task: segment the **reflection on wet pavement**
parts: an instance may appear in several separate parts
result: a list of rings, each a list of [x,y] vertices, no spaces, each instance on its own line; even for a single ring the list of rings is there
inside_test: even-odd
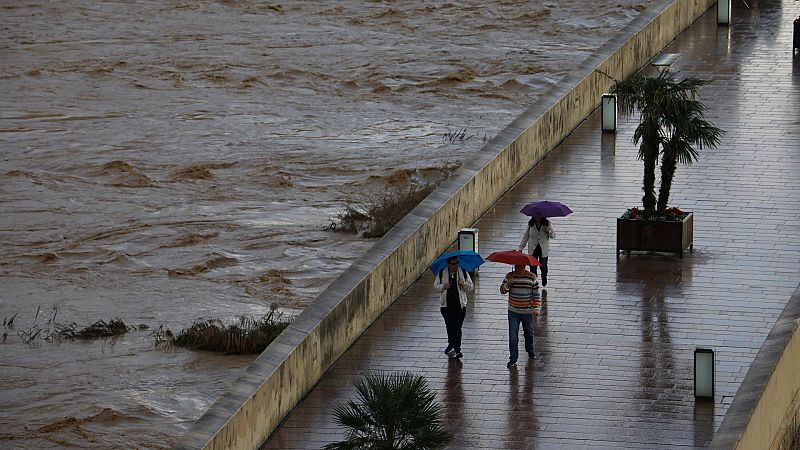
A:
[[[524,230],[525,218],[515,211],[530,200],[551,199],[570,205],[575,214],[552,220],[560,238],[552,243],[546,306],[535,327],[537,360],[529,363],[522,358],[516,369],[507,369],[506,304],[497,287],[507,268],[490,262],[482,266],[464,326],[463,361],[454,363],[441,353],[446,338],[428,273],[366,331],[268,441],[267,449],[316,448],[335,440],[341,432],[332,421],[332,405],[352,397],[351,383],[364,371],[412,370],[424,374],[443,402],[444,418],[457,437],[450,448],[532,449],[538,448],[707,448],[759,348],[800,281],[796,267],[800,250],[800,165],[796,141],[800,103],[796,89],[800,75],[789,58],[791,22],[798,14],[788,3],[756,2],[749,10],[734,2],[735,23],[721,34],[715,23],[713,9],[664,51],[681,53],[679,71],[715,81],[701,92],[709,107],[707,118],[727,131],[718,150],[702,149],[698,163],[678,169],[671,196],[673,205],[695,213],[694,250],[683,257],[638,253],[615,257],[615,219],[627,208],[639,204],[641,167],[631,140],[635,122],[621,121],[617,135],[601,137],[598,113],[589,118],[475,225],[480,229],[481,254],[513,248]],[[716,349],[716,398],[712,401],[695,401],[693,394],[693,351],[697,346]]]

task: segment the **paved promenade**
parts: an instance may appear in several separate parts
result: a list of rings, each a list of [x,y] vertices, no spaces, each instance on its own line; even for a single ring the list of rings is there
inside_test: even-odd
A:
[[[709,107],[707,118],[727,131],[718,149],[702,150],[699,162],[678,168],[669,204],[694,213],[694,251],[681,258],[666,255],[634,254],[615,257],[615,219],[628,207],[640,205],[642,168],[631,140],[635,120],[620,120],[618,134],[601,135],[598,114],[592,115],[478,222],[481,255],[517,247],[527,219],[517,211],[530,200],[545,199],[562,201],[575,211],[570,217],[552,219],[559,237],[551,246],[549,286],[542,314],[536,322],[536,359],[528,362],[523,350],[517,368],[508,369],[506,302],[497,287],[509,266],[487,262],[481,269],[464,326],[463,361],[454,361],[441,353],[447,342],[430,273],[425,275],[383,315],[334,366],[263,447],[268,449],[319,448],[344,437],[331,412],[336,404],[356,397],[353,384],[363,372],[408,370],[424,375],[442,402],[447,428],[456,435],[451,449],[632,448],[707,448],[759,348],[800,281],[800,55],[791,58],[792,21],[800,14],[800,3],[752,0],[749,9],[735,0],[731,27],[717,27],[713,9],[664,51],[682,53],[675,66],[683,74],[714,80],[701,92]],[[712,402],[695,402],[693,395],[693,349],[698,346],[716,349],[716,399]]]

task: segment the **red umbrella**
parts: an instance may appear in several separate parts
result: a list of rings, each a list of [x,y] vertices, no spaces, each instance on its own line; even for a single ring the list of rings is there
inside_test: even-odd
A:
[[[486,259],[489,261],[509,264],[514,265],[518,265],[539,266],[540,264],[536,257],[530,255],[516,250],[509,251],[493,252]]]

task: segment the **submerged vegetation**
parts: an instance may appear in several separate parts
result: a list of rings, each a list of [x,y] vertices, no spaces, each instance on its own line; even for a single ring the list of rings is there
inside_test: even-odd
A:
[[[363,238],[379,238],[388,232],[438,186],[440,183],[429,183],[415,184],[411,183],[405,188],[388,187],[382,192],[366,194],[363,200],[351,202],[335,219],[331,219],[329,229],[349,233],[360,233]]]
[[[354,233],[360,232],[362,237],[369,238],[376,238],[381,237],[385,234],[433,191],[439,183],[426,183],[417,185],[413,184],[404,189],[398,188],[388,188],[380,193],[369,195],[362,201],[352,203],[347,205],[345,209],[328,227],[333,230]]]
[[[139,325],[138,327],[128,326],[119,318],[112,318],[108,323],[101,319],[86,328],[78,329],[76,324],[74,323],[61,327],[58,331],[58,335],[64,338],[71,339],[84,339],[82,340],[105,338],[119,336],[125,334],[129,331],[136,329],[146,329],[147,325]]]
[[[344,210],[338,213],[336,217],[330,219],[329,230],[351,233],[358,233],[365,238],[378,238],[383,236],[456,171],[460,166],[461,162],[453,162],[440,166],[412,169],[399,169],[387,176],[375,176],[370,178],[383,180],[383,187],[372,190],[359,186],[359,191],[353,194],[354,198],[347,201]],[[466,135],[464,130],[460,130],[451,136],[445,135],[445,139],[463,139]]]
[[[101,319],[89,326],[80,329],[75,322],[65,324],[57,321],[58,309],[53,307],[53,315],[40,325],[38,321],[41,311],[41,306],[39,306],[34,316],[33,324],[26,329],[19,330],[17,334],[24,343],[31,344],[41,341],[52,342],[77,339],[84,340],[101,339],[119,336],[136,329],[142,330],[147,329],[147,325],[128,326],[120,318],[112,318],[107,322]],[[2,343],[7,340],[9,330],[14,330],[14,324],[17,314],[10,317],[3,317],[3,328]]]
[[[152,333],[157,347],[168,348],[177,346],[194,350],[205,350],[221,352],[228,354],[256,354],[261,352],[289,325],[289,321],[281,320],[281,314],[276,312],[274,305],[269,313],[259,319],[240,317],[238,324],[226,325],[219,319],[198,320],[188,328],[182,330],[176,334],[170,330],[161,327]]]
[[[155,341],[155,346],[163,348],[180,347],[196,350],[206,350],[222,352],[229,354],[247,354],[260,353],[289,325],[290,321],[281,319],[281,314],[277,310],[277,304],[273,304],[269,312],[259,319],[240,317],[238,323],[226,325],[219,319],[198,320],[188,328],[176,333],[162,326],[149,334]],[[55,343],[66,340],[94,340],[118,337],[135,330],[143,331],[151,328],[144,324],[129,326],[121,318],[113,318],[107,321],[101,319],[86,327],[81,328],[74,322],[66,324],[57,322],[58,309],[54,307],[52,316],[40,325],[38,321],[42,309],[38,307],[32,325],[24,329],[16,330],[15,321],[17,314],[3,318],[2,344],[6,342],[10,332],[17,334],[24,344],[37,345],[42,342]]]
[[[458,143],[469,140],[474,137],[475,138],[480,138],[482,142],[486,142],[488,139],[488,134],[484,132],[482,136],[477,132],[468,132],[467,128],[462,128],[464,129],[448,130],[442,134],[443,141],[447,141],[452,144]]]

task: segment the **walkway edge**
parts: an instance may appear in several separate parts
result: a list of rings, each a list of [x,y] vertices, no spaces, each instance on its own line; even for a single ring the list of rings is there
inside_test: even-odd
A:
[[[760,449],[779,448],[773,439],[780,439],[789,424],[787,420],[796,416],[798,396],[800,389],[800,319],[800,286],[798,286],[754,359],[710,445],[710,449]],[[794,396],[787,396],[786,392],[794,392]]]
[[[646,10],[494,138],[337,279],[251,364],[227,392],[210,407],[175,447],[179,449],[254,449],[259,447],[345,351],[426,269],[426,265],[451,245],[459,229],[474,223],[508,190],[596,109],[612,81],[600,71],[618,79],[625,79],[648,62],[715,3],[711,0],[660,0]]]

